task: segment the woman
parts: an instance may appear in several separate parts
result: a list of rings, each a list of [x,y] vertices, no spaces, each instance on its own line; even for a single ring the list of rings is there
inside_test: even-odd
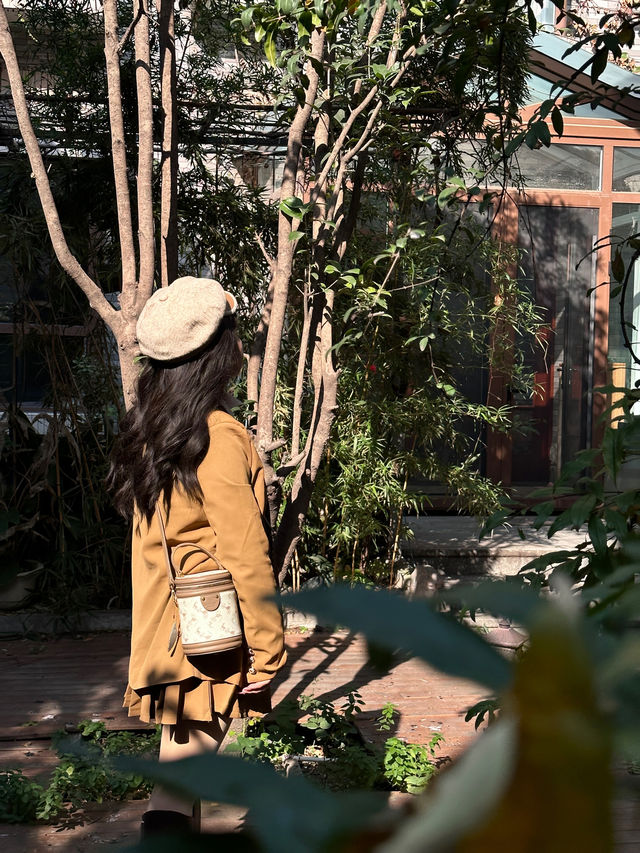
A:
[[[265,488],[260,459],[244,427],[229,414],[228,384],[242,368],[242,347],[235,331],[235,299],[216,281],[186,277],[155,293],[146,304],[137,323],[137,337],[144,362],[138,381],[137,401],[123,420],[108,482],[120,512],[133,517],[132,571],[133,603],[129,682],[123,703],[130,714],[162,725],[160,761],[176,760],[207,750],[217,750],[226,733],[231,718],[269,709],[269,682],[285,662],[281,614],[270,597],[276,592],[264,522]],[[175,632],[176,609],[170,593],[160,527],[155,508],[160,507],[170,548],[181,542],[195,543],[213,552],[232,577],[242,614],[245,645],[239,650],[186,658]],[[157,787],[143,819],[143,835],[185,829],[198,822],[192,813],[193,806]],[[181,569],[186,573],[218,569],[211,559],[198,551],[189,554]]]

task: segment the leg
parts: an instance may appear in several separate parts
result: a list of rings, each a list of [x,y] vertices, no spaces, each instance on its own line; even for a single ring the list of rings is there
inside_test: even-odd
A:
[[[219,717],[214,721],[183,721],[176,725],[163,725],[159,760],[164,761],[174,761],[208,752],[217,752],[228,730],[231,720],[224,717]],[[194,803],[167,791],[160,786],[155,785],[148,810],[161,810],[176,811],[191,816],[193,812]]]

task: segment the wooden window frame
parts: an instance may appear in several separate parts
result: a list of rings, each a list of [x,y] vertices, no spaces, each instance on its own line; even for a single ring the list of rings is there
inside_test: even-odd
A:
[[[565,117],[563,137],[556,137],[551,126],[552,144],[599,146],[602,150],[601,171],[601,188],[597,190],[574,190],[546,188],[530,188],[522,192],[510,191],[495,219],[495,231],[502,239],[515,245],[518,239],[518,213],[520,205],[558,206],[594,208],[598,210],[598,240],[601,247],[596,254],[596,287],[594,301],[595,321],[594,325],[592,390],[608,383],[608,340],[610,285],[609,273],[611,257],[610,246],[605,243],[611,233],[613,205],[617,203],[636,204],[640,207],[640,192],[614,192],[612,188],[614,147],[640,147],[640,124],[631,122],[597,117]],[[496,481],[511,487],[511,441],[509,437],[491,431],[487,443],[487,474]],[[592,393],[592,428],[591,443],[594,447],[600,442],[605,428],[600,418],[608,403],[605,395]],[[506,382],[493,389],[494,402],[506,402]],[[525,122],[539,105],[532,105],[523,112],[522,118]]]

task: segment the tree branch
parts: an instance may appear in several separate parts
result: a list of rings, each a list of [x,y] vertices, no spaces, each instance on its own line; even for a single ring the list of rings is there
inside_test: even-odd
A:
[[[326,160],[322,171],[310,195],[310,200],[313,204],[324,187],[333,166],[339,157],[345,142],[356,120],[364,111],[379,93],[380,89],[379,84],[375,84],[359,104],[353,109],[344,123],[341,132],[335,142]],[[345,167],[352,158],[368,144],[371,131],[382,107],[382,101],[379,101],[373,110],[357,143],[349,149],[341,159]],[[410,46],[404,54],[402,65],[389,85],[391,91],[397,86],[410,64],[416,52],[415,46]],[[393,42],[386,63],[387,68],[391,68],[397,57],[399,33],[399,23],[406,14],[402,9],[398,14]]]
[[[138,159],[137,182],[138,238],[140,265],[136,297],[136,309],[140,310],[152,294],[154,279],[154,253],[155,249],[152,188],[153,168],[153,115],[148,0],[139,0],[139,12],[136,20],[135,43],[137,104],[138,112]]]
[[[275,278],[275,272],[272,267],[272,277],[267,292],[265,302],[252,345],[247,368],[247,396],[249,401],[255,401],[254,411],[257,411],[257,406],[259,395],[259,371],[266,343],[273,300],[273,293]]]
[[[115,310],[105,298],[101,290],[81,266],[69,249],[61,224],[37,138],[34,131],[28,109],[22,78],[4,5],[0,0],[0,53],[5,64],[19,128],[24,141],[53,248],[60,265],[84,292],[91,306],[117,337],[121,325],[120,313]]]
[[[376,11],[367,38],[367,52],[380,33],[381,29],[387,10],[387,2],[382,2]],[[356,81],[354,87],[354,95],[358,95],[362,89],[363,78],[361,75]],[[363,66],[365,57],[363,57],[358,65]]]
[[[136,15],[127,28],[127,29],[118,44],[117,51],[119,55],[121,54],[135,28],[143,15],[148,15],[148,9],[144,7],[147,5],[147,0],[138,0],[138,10]]]
[[[320,327],[319,334],[315,331],[313,336],[316,341],[313,360],[314,384],[315,388],[313,416],[302,459],[293,484],[290,496],[285,507],[274,545],[274,563],[278,571],[278,580],[281,585],[285,580],[291,559],[301,535],[303,522],[307,512],[320,465],[329,441],[331,429],[337,409],[338,372],[334,369],[331,357],[332,337],[332,320],[334,291],[328,290],[316,293],[316,303],[313,313],[312,330]]]
[[[296,379],[293,402],[292,434],[291,443],[291,459],[298,457],[300,450],[300,443],[302,408],[302,403],[304,387],[304,379],[306,367],[306,356],[309,343],[310,328],[309,293],[309,282],[305,281],[303,297],[303,321],[298,359]]]
[[[127,170],[125,138],[122,104],[117,32],[118,28],[116,0],[104,0],[103,7],[104,13],[106,74],[107,78],[109,116],[111,133],[113,165],[117,207],[123,283],[122,282],[123,297],[131,289],[135,287],[136,275],[136,265]],[[126,299],[121,309],[129,312],[129,306]]]

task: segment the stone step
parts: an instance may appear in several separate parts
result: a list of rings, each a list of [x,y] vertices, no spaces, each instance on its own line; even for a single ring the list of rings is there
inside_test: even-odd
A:
[[[572,550],[585,541],[585,533],[573,531],[561,531],[550,539],[547,535],[548,525],[539,531],[533,530],[534,516],[523,516],[518,521],[518,525],[504,525],[482,539],[478,539],[482,525],[474,518],[458,516],[404,518],[412,536],[403,541],[402,552],[427,574],[432,572],[431,582],[437,587],[453,583],[461,579],[468,581],[486,578],[502,578],[514,575],[528,562],[547,553],[563,550]]]

